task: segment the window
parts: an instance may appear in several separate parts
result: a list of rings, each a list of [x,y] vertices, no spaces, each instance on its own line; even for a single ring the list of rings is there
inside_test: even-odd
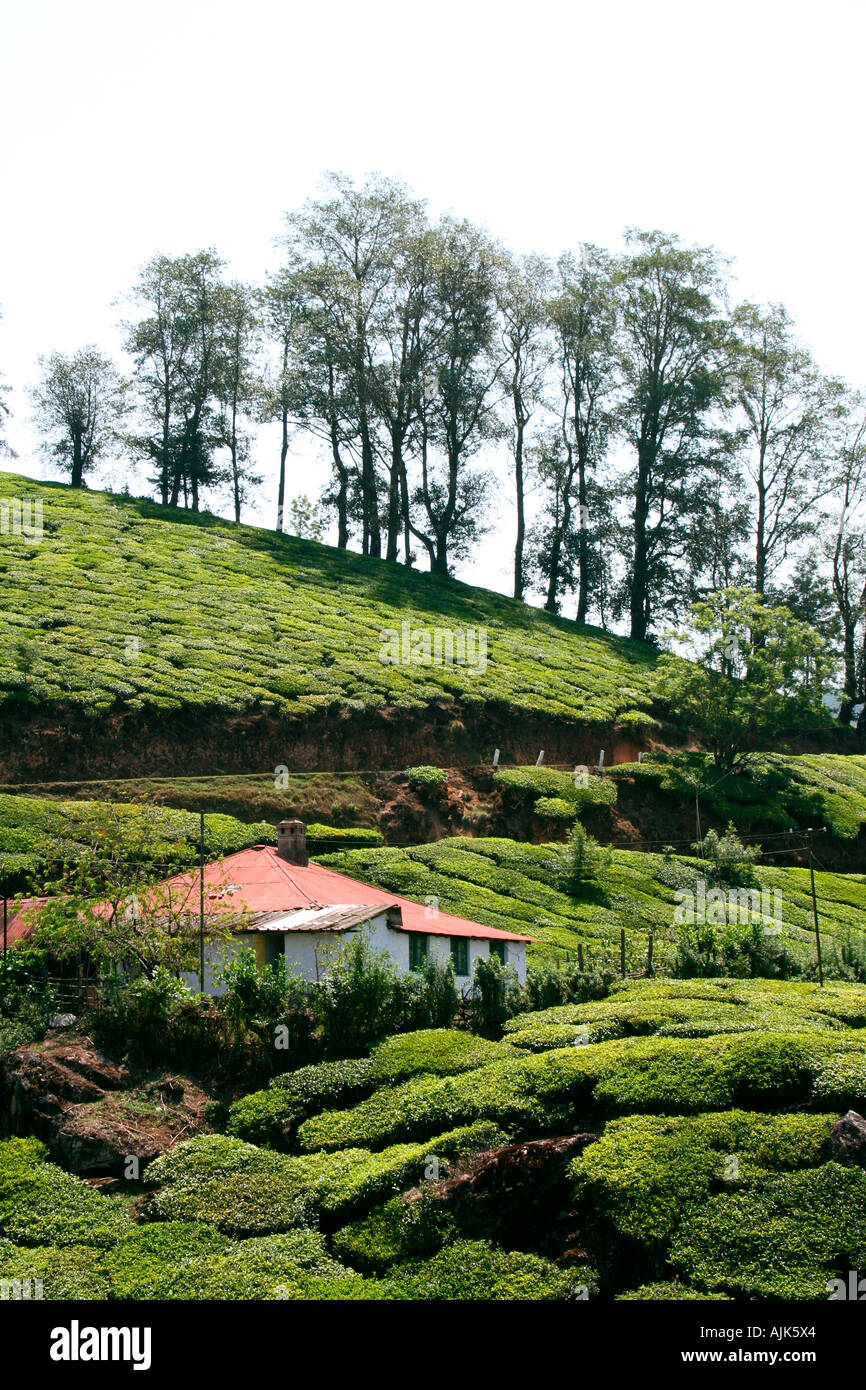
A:
[[[409,937],[409,966],[412,971],[421,971],[428,957],[428,939],[427,934],[411,933]]]
[[[451,937],[451,953],[455,976],[469,976],[469,942],[467,938]]]
[[[491,940],[489,944],[489,956],[497,958],[504,966],[506,963],[506,943],[502,941]]]

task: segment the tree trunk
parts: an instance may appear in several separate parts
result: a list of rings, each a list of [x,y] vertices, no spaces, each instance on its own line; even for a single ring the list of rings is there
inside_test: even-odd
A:
[[[522,406],[519,393],[515,388],[514,396],[516,425],[515,444],[515,479],[517,503],[517,521],[514,566],[514,598],[523,600],[525,585],[524,570],[525,520],[524,477],[523,447],[524,443],[524,424]]]
[[[288,450],[288,411],[283,407],[282,414],[282,432],[277,506],[277,531],[282,532],[284,528],[284,513],[286,465]]]
[[[648,624],[648,553],[647,522],[649,510],[649,459],[642,449],[638,458],[638,473],[635,494],[633,562],[631,580],[630,607],[631,637],[642,641],[646,639]]]
[[[587,531],[588,512],[587,501],[586,466],[580,446],[578,446],[578,498],[579,520],[578,545],[578,598],[576,621],[581,624],[585,624],[588,607],[589,579],[589,549]]]
[[[80,431],[72,430],[72,438],[73,454],[71,476],[71,487],[76,488],[82,487],[83,473],[83,458],[82,439]]]

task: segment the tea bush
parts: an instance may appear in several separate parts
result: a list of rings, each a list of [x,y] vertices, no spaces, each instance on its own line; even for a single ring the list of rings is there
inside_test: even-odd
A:
[[[565,1271],[536,1255],[497,1249],[485,1241],[458,1240],[427,1260],[419,1263],[408,1262],[395,1271],[386,1284],[398,1297],[428,1300],[561,1300],[574,1296],[582,1284],[589,1294],[595,1283],[587,1266],[577,1266]]]
[[[827,1299],[830,1281],[840,1270],[859,1269],[866,1249],[866,1170],[829,1163],[817,1168],[785,1174],[757,1187],[711,1197],[701,1209],[689,1214],[671,1248],[670,1260],[692,1282],[707,1289],[752,1299]]]
[[[129,1230],[128,1208],[120,1199],[103,1196],[85,1183],[43,1159],[44,1147],[33,1140],[13,1139],[0,1143],[0,1235],[19,1243],[36,1246],[109,1246]]]
[[[580,1209],[604,1219],[622,1235],[652,1248],[667,1243],[689,1211],[703,1204],[711,1192],[752,1184],[782,1170],[815,1167],[824,1161],[833,1115],[768,1115],[733,1110],[690,1118],[635,1116],[608,1122],[599,1140],[589,1146],[570,1166]]]
[[[102,1267],[102,1252],[92,1245],[38,1246],[22,1247],[0,1237],[0,1280],[31,1281],[29,1296],[33,1299],[38,1297],[32,1281],[42,1280],[41,1297],[47,1300],[100,1300],[109,1296],[109,1281]]]

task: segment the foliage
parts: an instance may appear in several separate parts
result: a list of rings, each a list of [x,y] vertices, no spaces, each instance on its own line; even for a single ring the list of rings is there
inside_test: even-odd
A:
[[[704,734],[712,752],[717,772],[725,776],[740,769],[756,741],[773,742],[796,727],[818,730],[829,722],[821,702],[830,667],[822,637],[783,606],[771,606],[758,594],[742,588],[727,588],[693,604],[688,629],[676,636],[686,647],[690,661],[668,655],[662,659],[662,685],[671,704]]]
[[[560,867],[557,876],[557,886],[568,893],[579,894],[585,885],[604,877],[612,862],[613,852],[609,847],[603,847],[577,823],[562,851]]]
[[[711,1193],[736,1190],[759,1183],[776,1172],[817,1166],[823,1161],[834,1117],[830,1115],[765,1115],[735,1110],[692,1117],[656,1117],[635,1115],[609,1122],[600,1138],[570,1165],[580,1210],[609,1222],[621,1238],[635,1240],[650,1248],[667,1245],[684,1220],[703,1207]]]
[[[499,1250],[485,1241],[457,1240],[427,1260],[419,1263],[406,1262],[392,1275],[388,1285],[399,1297],[429,1300],[558,1300],[573,1297],[581,1284],[589,1291],[592,1280],[586,1267],[578,1266],[563,1271],[541,1257],[516,1251]]]
[[[100,1300],[109,1297],[109,1282],[102,1263],[102,1251],[90,1244],[20,1246],[0,1237],[0,1280],[42,1280],[41,1296],[47,1300]],[[30,1298],[36,1297],[35,1291],[31,1288]]]
[[[654,930],[656,969],[671,968],[676,956],[672,929],[677,900],[674,886],[660,879],[673,864],[687,870],[689,884],[704,866],[697,860],[615,849],[604,879],[585,888],[579,896],[562,893],[554,885],[563,846],[525,844],[502,838],[458,838],[415,847],[349,851],[319,860],[332,868],[420,902],[435,895],[441,909],[502,930],[524,933],[531,938],[526,950],[530,966],[562,962],[564,952],[574,953],[582,944],[586,968],[608,970],[610,956],[619,954],[620,928],[627,915],[627,971],[646,970],[646,932]],[[761,884],[768,892],[781,891],[782,935],[778,938],[805,970],[813,967],[815,954],[809,874],[806,868],[761,866]],[[815,876],[823,942],[828,953],[834,940],[844,942],[848,933],[860,936],[866,907],[866,884],[859,876],[818,871]]]
[[[50,547],[11,536],[0,552],[0,578],[5,600],[0,619],[0,698],[104,712],[113,707],[231,711],[262,709],[302,715],[355,701],[362,708],[423,708],[437,700],[495,700],[514,710],[535,710],[573,719],[609,722],[629,711],[646,711],[651,703],[655,655],[652,650],[560,619],[487,591],[318,544],[140,500],[64,488],[2,473],[0,500],[23,495],[42,498]],[[422,666],[381,663],[381,630],[399,626],[397,614],[417,627],[485,628],[497,656],[482,676],[459,664]],[[11,645],[18,636],[33,641],[36,661],[27,676],[17,666]],[[128,635],[141,640],[136,659],[126,657]],[[539,656],[544,659],[544,684],[537,682]]]
[[[513,966],[505,966],[494,956],[478,956],[475,963],[470,1000],[470,1015],[473,1030],[483,1037],[495,1039],[500,1038],[506,1021],[522,1007],[520,986]]]
[[[82,1181],[50,1163],[42,1161],[43,1147],[32,1140],[13,1139],[0,1143],[0,1234],[16,1242],[31,1245],[82,1246],[109,1246],[128,1230],[129,1216],[126,1206],[120,1199],[104,1197]]]
[[[779,1176],[754,1189],[717,1195],[689,1216],[671,1249],[671,1261],[696,1285],[742,1297],[756,1299],[827,1299],[832,1286],[828,1283],[841,1271],[859,1270],[866,1247],[866,1171],[831,1164]]]
[[[343,1260],[363,1274],[380,1274],[397,1263],[431,1255],[450,1239],[456,1238],[457,1229],[453,1218],[442,1203],[434,1200],[422,1191],[413,1195],[411,1201],[399,1196],[377,1207],[361,1220],[344,1227],[333,1236],[332,1243],[334,1252]]]
[[[409,784],[414,790],[421,791],[425,790],[434,792],[446,787],[448,779],[448,770],[430,765],[419,765],[407,768],[407,776]]]
[[[508,1048],[468,1033],[450,1029],[430,1029],[394,1036],[377,1045],[371,1054],[369,1078],[376,1087],[399,1082],[419,1073],[442,1075],[454,1074],[476,1068],[507,1054]]]

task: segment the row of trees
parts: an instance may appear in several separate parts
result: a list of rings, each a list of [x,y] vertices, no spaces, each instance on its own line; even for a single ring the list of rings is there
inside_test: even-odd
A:
[[[684,603],[723,588],[745,587],[838,630],[848,703],[863,695],[866,471],[864,398],[818,369],[783,306],[728,303],[728,264],[711,248],[691,247],[662,232],[629,231],[619,256],[587,244],[557,259],[512,255],[480,228],[449,215],[434,223],[404,185],[376,176],[359,188],[342,175],[331,175],[325,195],[286,217],[281,268],[259,287],[228,280],[214,250],[150,260],[132,290],[125,345],[133,364],[130,384],[96,348],[45,360],[34,398],[39,426],[76,486],[117,436],[150,466],[150,480],[164,504],[197,508],[216,485],[230,487],[236,520],[258,482],[253,461],[254,428],[266,420],[281,426],[276,526],[283,529],[290,448],[297,433],[317,439],[327,453],[333,478],[320,503],[336,523],[337,545],[410,565],[424,552],[433,571],[444,574],[467,556],[488,527],[496,484],[486,461],[507,455],[516,499],[513,594],[540,593],[552,613],[574,594],[578,621],[623,622],[639,640],[659,632]]]

